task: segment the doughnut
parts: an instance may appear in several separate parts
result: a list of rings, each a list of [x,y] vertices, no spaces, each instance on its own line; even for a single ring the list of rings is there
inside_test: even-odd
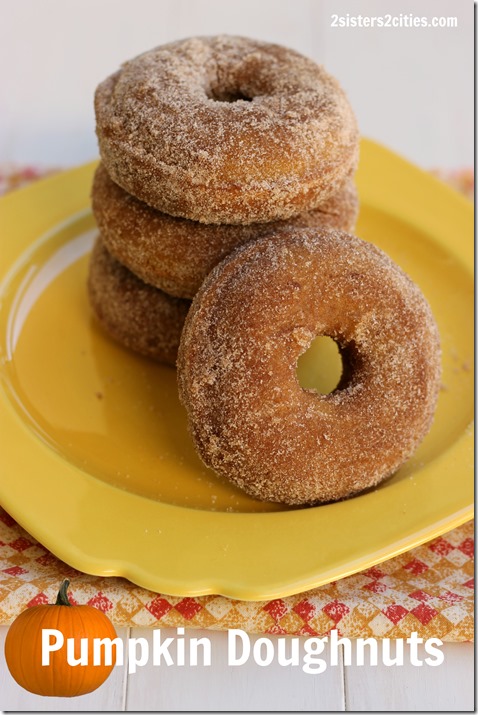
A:
[[[230,225],[202,224],[185,219],[170,216],[150,207],[126,192],[110,179],[104,167],[100,164],[95,174],[92,191],[92,201],[93,211],[105,245],[114,257],[144,281],[172,295],[185,298],[192,298],[211,269],[237,246],[256,238],[282,225],[311,226],[327,225],[348,230],[353,230],[358,212],[357,190],[351,179],[334,195],[316,209],[287,220],[268,224]]]
[[[96,129],[101,157],[110,177],[127,192],[164,213],[205,223],[245,224],[285,219],[316,207],[338,191],[345,180],[355,170],[358,159],[358,130],[352,109],[338,82],[316,63],[293,50],[277,45],[234,36],[215,36],[185,39],[155,48],[127,62],[115,73],[100,83],[95,92]]]
[[[339,500],[379,484],[410,457],[431,426],[440,383],[440,352],[438,331],[430,309],[418,287],[385,253],[363,240],[335,229],[292,229],[261,238],[235,250],[210,273],[192,303],[182,334],[178,357],[179,394],[187,412],[190,431],[203,462],[257,499],[299,505]],[[298,385],[297,362],[317,335],[327,335],[338,343],[343,363],[342,376],[336,389],[325,395]]]
[[[101,237],[97,238],[91,254],[88,277],[88,293],[93,312],[106,332],[124,346],[136,352],[163,363],[175,366],[181,331],[191,302],[172,297],[151,286],[147,285],[112,257],[104,246]]]

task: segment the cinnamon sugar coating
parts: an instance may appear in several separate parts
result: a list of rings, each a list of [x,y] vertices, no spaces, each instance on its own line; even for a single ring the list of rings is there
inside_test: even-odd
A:
[[[134,351],[158,361],[175,366],[180,334],[191,302],[172,297],[151,286],[147,285],[112,257],[105,248],[99,236],[92,251],[89,265],[88,288],[90,303],[99,321],[106,331],[120,343]]]
[[[114,257],[144,281],[172,295],[187,298],[192,298],[211,269],[236,247],[283,226],[295,226],[312,227],[326,225],[353,231],[358,212],[358,199],[356,189],[352,179],[348,179],[338,193],[314,210],[305,212],[294,218],[265,224],[229,225],[204,224],[170,216],[148,206],[123,190],[110,179],[104,167],[100,164],[95,174],[92,191],[93,211],[106,247]]]
[[[336,80],[316,63],[294,51],[277,45],[234,36],[216,36],[186,39],[158,47],[127,62],[98,86],[95,96],[97,132],[101,156],[110,177],[132,195],[165,213],[205,223],[245,224],[285,219],[316,207],[338,192],[346,177],[352,174],[358,162],[358,132],[355,118],[346,96]]]
[[[387,255],[369,243],[335,229],[293,229],[262,238],[238,249],[213,270],[194,299],[183,330],[178,358],[179,395],[187,410],[190,430],[203,462],[257,498],[295,505],[338,500],[380,483],[410,457],[431,426],[440,384],[440,352],[438,331],[427,302],[417,286]],[[298,359],[317,335],[329,335],[339,344],[344,367],[340,385],[328,396],[300,387],[296,374]]]

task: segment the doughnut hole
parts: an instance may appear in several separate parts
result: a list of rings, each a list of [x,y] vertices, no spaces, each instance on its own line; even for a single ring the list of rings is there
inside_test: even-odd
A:
[[[311,389],[323,395],[329,394],[339,387],[342,387],[347,373],[346,362],[337,342],[329,336],[317,336],[312,342],[306,351],[300,355],[297,365],[297,378],[300,386],[304,389]]]
[[[233,103],[239,101],[244,101],[251,102],[253,98],[245,94],[238,88],[211,87],[206,92],[208,99],[217,102]]]

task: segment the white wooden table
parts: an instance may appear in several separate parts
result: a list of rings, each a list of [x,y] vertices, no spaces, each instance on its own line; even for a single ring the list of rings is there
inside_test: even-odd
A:
[[[474,711],[474,659],[473,644],[443,644],[444,662],[439,666],[412,666],[405,650],[405,665],[399,667],[343,665],[343,659],[335,666],[330,665],[319,675],[304,674],[301,668],[285,668],[274,663],[264,668],[250,662],[238,668],[227,666],[226,633],[194,630],[189,632],[196,637],[205,636],[212,642],[212,666],[144,666],[128,677],[126,666],[116,667],[107,682],[93,693],[76,698],[48,698],[32,695],[17,685],[8,672],[4,658],[0,657],[0,710],[5,711],[142,711],[172,712],[185,711],[273,711],[313,711],[324,712],[347,711]],[[151,640],[152,632],[149,628],[118,629],[122,639],[143,637]],[[0,628],[1,652],[7,630],[5,626]],[[177,635],[175,630],[164,629],[164,637]],[[326,650],[321,656],[329,663],[328,654]]]

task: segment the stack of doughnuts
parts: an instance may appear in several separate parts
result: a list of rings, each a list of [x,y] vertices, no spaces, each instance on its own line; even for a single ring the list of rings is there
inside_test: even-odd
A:
[[[96,88],[95,106],[101,162],[95,174],[92,193],[93,209],[100,233],[90,261],[89,290],[92,307],[106,330],[126,347],[177,367],[180,398],[186,407],[192,438],[204,463],[254,497],[294,505],[312,504],[345,498],[381,482],[409,458],[431,426],[440,383],[440,354],[438,333],[431,311],[419,289],[382,251],[352,235],[359,205],[353,179],[358,159],[358,131],[353,112],[339,84],[321,67],[293,50],[240,37],[220,36],[188,39],[158,47],[128,62]],[[297,361],[318,334],[334,338],[342,357],[342,377],[336,389],[326,395],[300,387],[297,377]]]
[[[98,137],[102,162],[95,173],[92,191],[93,210],[100,232],[90,263],[89,285],[92,307],[106,330],[127,347],[174,366],[180,337],[189,304],[210,270],[237,247],[280,228],[330,226],[352,232],[358,212],[358,198],[353,179],[358,157],[358,132],[353,112],[337,82],[312,61],[289,49],[240,37],[222,36],[185,40],[162,46],[133,59],[96,88],[95,104]]]

